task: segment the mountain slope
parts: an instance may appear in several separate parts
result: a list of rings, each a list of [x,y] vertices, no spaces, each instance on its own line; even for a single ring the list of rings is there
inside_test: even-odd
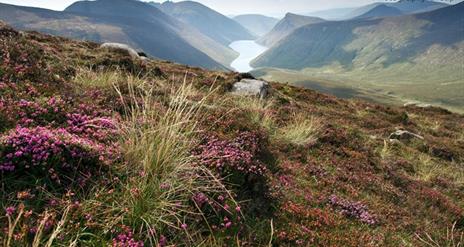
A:
[[[128,16],[120,17],[109,15],[117,12],[109,12],[103,15],[78,13],[69,11],[61,12],[42,9],[0,4],[0,19],[5,21],[20,29],[35,30],[73,38],[103,42],[116,42],[125,43],[142,50],[151,56],[186,64],[208,68],[225,69],[227,63],[235,57],[235,53],[202,35],[192,35],[197,41],[178,35],[180,26],[178,21],[170,21],[169,17],[154,8],[155,14],[150,15],[146,12],[143,19]],[[133,1],[118,0],[120,1],[97,1],[91,3],[104,6],[112,2],[113,10],[117,10],[118,5],[122,5],[124,9],[137,11],[141,8],[145,8],[145,4]],[[216,50],[225,55],[215,56],[205,50],[200,50],[199,46],[194,45],[195,42],[208,44]],[[160,17],[156,19],[156,10]],[[73,6],[80,6],[79,2]]]
[[[235,16],[233,19],[244,27],[251,31],[254,34],[259,37],[264,35],[270,31],[271,31],[274,26],[279,22],[279,20],[275,18],[262,15],[254,14],[245,14],[247,15],[243,15]]]
[[[141,62],[127,54],[99,48],[97,43],[79,41],[32,32],[18,32],[0,23],[0,151],[1,195],[0,239],[4,246],[39,246],[43,243],[53,246],[275,246],[339,246],[348,247],[371,246],[424,246],[423,239],[431,238],[435,243],[458,242],[463,231],[464,209],[464,116],[440,108],[400,107],[380,105],[358,100],[346,100],[281,83],[269,82],[267,97],[260,99],[232,94],[230,88],[245,75],[229,72],[211,71],[150,59]]]
[[[285,17],[280,21],[276,25],[271,31],[256,41],[258,43],[265,46],[270,47],[277,43],[282,39],[292,32],[298,28],[308,24],[323,22],[324,20],[320,18],[315,17],[311,17],[293,14],[288,12]]]
[[[238,40],[250,40],[255,38],[249,31],[233,20],[199,3],[191,1],[173,2],[167,1],[158,6],[163,12],[194,27],[207,36],[223,45],[228,45],[232,42]]]
[[[351,19],[365,14],[377,7],[381,5],[385,5],[389,7],[396,8],[404,14],[412,14],[426,12],[449,6],[448,4],[441,2],[437,2],[429,0],[415,1],[405,0],[401,0],[396,2],[376,3],[371,4],[360,7],[353,10],[345,15],[342,19]]]
[[[174,43],[180,38],[170,36],[177,35],[194,47],[225,66],[228,66],[237,55],[234,51],[220,44],[199,32],[187,24],[179,21],[164,13],[152,5],[134,0],[98,0],[96,1],[85,1],[77,2],[65,9],[65,11],[95,17],[107,17],[119,23],[125,24],[130,22],[133,27],[128,29],[129,31],[138,30],[144,38],[138,40],[143,42],[148,38],[151,42],[146,42],[146,46],[159,47],[159,51],[164,53],[165,58],[168,54],[178,54],[175,61],[182,59],[182,53],[189,54],[188,49],[183,49]],[[161,27],[164,31],[162,34],[158,32]],[[161,40],[162,42],[153,43],[153,41]],[[164,47],[157,46],[161,43]],[[131,21],[126,21],[128,17]],[[150,23],[141,23],[141,21]],[[175,51],[178,49],[183,51]],[[135,22],[140,21],[140,23]]]
[[[428,96],[430,100],[439,100],[444,103],[464,105],[463,99],[458,95],[464,93],[462,70],[464,51],[464,30],[462,14],[464,10],[464,2],[456,5],[425,13],[407,16],[391,17],[373,20],[355,20],[319,23],[305,26],[297,30],[256,59],[252,64],[255,67],[274,67],[310,71],[320,76],[328,76],[350,81],[381,83],[388,85],[399,85],[404,84],[408,90],[398,90],[420,99]],[[422,86],[423,90],[416,88],[416,92],[406,85]],[[440,93],[430,89],[440,83]]]
[[[382,4],[375,7],[369,11],[355,18],[358,18],[356,19],[373,18],[377,18],[393,16],[398,16],[403,14],[400,10],[394,7],[390,7],[386,5]]]

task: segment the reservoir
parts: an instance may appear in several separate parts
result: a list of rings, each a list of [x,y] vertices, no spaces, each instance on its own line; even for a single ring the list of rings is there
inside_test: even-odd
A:
[[[250,62],[268,49],[267,48],[258,44],[253,40],[241,40],[239,41],[235,41],[228,46],[240,54],[238,58],[234,60],[231,64],[232,68],[239,72],[248,72],[254,69],[250,66]]]

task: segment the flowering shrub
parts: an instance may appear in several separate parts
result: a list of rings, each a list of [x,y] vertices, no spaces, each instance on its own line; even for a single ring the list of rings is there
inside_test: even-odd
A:
[[[118,234],[115,238],[112,239],[112,247],[143,247],[144,245],[143,241],[138,241],[134,239],[133,233],[131,229],[127,227],[124,226],[122,232]]]
[[[58,180],[58,175],[56,172],[63,169],[68,170],[70,169],[75,170],[82,164],[86,166],[108,161],[109,157],[106,150],[100,145],[72,134],[62,128],[54,129],[43,127],[26,128],[19,127],[9,132],[8,135],[0,139],[0,171],[15,172],[15,175],[23,175],[22,172],[27,170],[29,172],[33,171],[42,173],[51,174],[53,180]]]
[[[252,174],[262,176],[266,171],[266,167],[256,157],[260,150],[259,143],[259,139],[254,133],[244,132],[232,141],[221,140],[215,137],[207,138],[204,144],[200,145],[196,151],[194,152],[200,163],[212,168],[216,169],[223,173],[239,172],[245,174]]]
[[[367,206],[363,204],[360,202],[353,202],[340,198],[339,197],[335,195],[331,195],[330,197],[329,195],[328,203],[333,207],[339,209],[342,214],[348,217],[351,217],[359,220],[364,223],[371,225],[377,224],[377,220],[375,216],[369,213]]]

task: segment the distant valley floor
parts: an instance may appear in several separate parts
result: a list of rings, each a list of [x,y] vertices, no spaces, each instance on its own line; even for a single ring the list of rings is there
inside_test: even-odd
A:
[[[418,103],[429,104],[445,108],[455,112],[464,113],[464,80],[452,81],[441,81],[434,83],[427,81],[421,83],[416,80],[407,81],[403,78],[399,79],[392,76],[383,75],[391,81],[391,82],[377,78],[353,73],[344,73],[332,71],[323,71],[306,69],[301,71],[273,68],[260,68],[250,72],[255,76],[270,81],[278,81],[315,90],[347,99],[354,98],[364,99],[369,101],[395,105],[401,105],[413,102]]]

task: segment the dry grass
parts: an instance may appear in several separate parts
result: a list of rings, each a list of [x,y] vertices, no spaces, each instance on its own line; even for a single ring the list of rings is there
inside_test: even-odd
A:
[[[455,223],[450,227],[452,228],[447,228],[445,234],[442,236],[438,237],[434,237],[428,233],[426,233],[422,235],[416,234],[417,239],[425,246],[432,247],[460,247],[464,246],[464,232],[457,229],[456,227],[456,223]]]
[[[123,185],[120,191],[114,194],[114,198],[107,201],[112,204],[105,205],[105,216],[101,218],[105,229],[113,229],[116,225],[124,223],[136,227],[153,247],[157,244],[160,232],[170,232],[174,229],[181,230],[180,225],[192,218],[202,218],[202,211],[188,206],[192,196],[198,193],[229,193],[222,183],[206,168],[197,165],[193,165],[190,150],[197,136],[197,121],[201,116],[200,111],[202,103],[206,100],[207,95],[194,104],[188,99],[189,95],[195,94],[193,86],[185,82],[179,87],[172,87],[172,93],[167,95],[169,104],[165,110],[158,109],[157,98],[153,96],[154,86],[143,84],[137,86],[130,84],[129,88],[130,102],[124,97],[119,89],[115,86],[126,106],[126,116],[121,127],[122,135],[121,143],[126,164],[122,166],[123,171],[129,178]],[[198,228],[193,232],[185,231],[187,236],[178,236],[182,242],[194,245],[202,236],[198,235]],[[94,205],[89,205],[87,210],[93,210]]]
[[[291,143],[295,145],[306,145],[314,142],[318,140],[318,135],[323,127],[320,119],[313,117],[309,117],[309,118],[304,115],[300,114],[301,115],[295,115],[289,124],[277,130],[276,137],[285,141]]]
[[[252,123],[260,125],[264,128],[269,131],[273,131],[275,127],[275,121],[274,116],[272,111],[274,108],[274,102],[271,100],[262,99],[255,97],[247,97],[233,96],[232,100],[235,107],[239,108],[241,110],[245,110],[249,113],[249,117]]]
[[[459,165],[455,163],[438,162],[429,156],[425,154],[421,154],[415,158],[413,158],[415,166],[414,167],[416,179],[427,182],[432,181],[437,178],[443,178],[459,186],[464,185],[464,169]]]

